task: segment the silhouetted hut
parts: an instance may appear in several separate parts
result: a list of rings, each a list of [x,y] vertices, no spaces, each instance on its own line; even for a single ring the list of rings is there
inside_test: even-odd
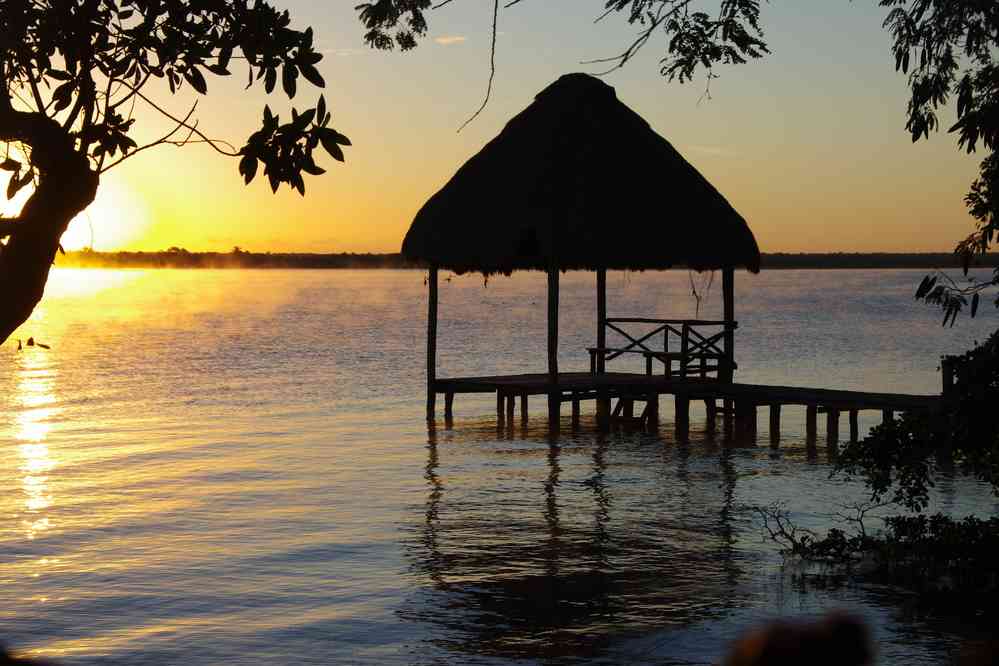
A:
[[[649,270],[685,266],[698,271],[722,269],[725,321],[734,321],[733,272],[739,266],[758,273],[761,253],[747,223],[723,196],[641,117],[618,100],[613,88],[590,75],[569,73],[542,91],[528,108],[510,120],[502,132],[460,168],[450,181],[426,202],[413,221],[402,246],[404,256],[430,264],[428,346],[428,418],[433,418],[436,388],[437,269],[457,272],[510,273],[516,270],[540,270],[548,273],[548,374],[553,386],[558,380],[557,354],[559,287],[559,271],[585,269],[597,272],[598,306],[598,348],[605,347],[606,269]],[[732,328],[726,332],[727,350],[732,351]]]

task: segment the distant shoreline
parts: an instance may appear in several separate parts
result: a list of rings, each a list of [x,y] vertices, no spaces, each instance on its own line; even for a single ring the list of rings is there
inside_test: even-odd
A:
[[[427,266],[419,262],[409,260],[397,253],[347,253],[325,254],[313,253],[191,252],[181,249],[159,252],[111,252],[75,251],[58,256],[54,265],[67,268],[158,268],[181,269],[422,269]],[[959,261],[953,253],[771,253],[762,255],[762,269],[960,269]],[[980,268],[999,268],[999,252],[977,260],[974,265]]]

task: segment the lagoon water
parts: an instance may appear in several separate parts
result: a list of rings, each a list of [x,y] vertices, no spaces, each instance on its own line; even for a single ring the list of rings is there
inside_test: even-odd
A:
[[[70,664],[513,664],[568,663],[698,664],[716,662],[731,639],[767,618],[813,616],[834,608],[852,610],[868,620],[878,641],[881,663],[941,663],[961,641],[991,630],[970,618],[926,616],[905,594],[868,585],[802,586],[761,533],[752,507],[783,500],[801,525],[827,528],[843,505],[866,498],[862,484],[829,478],[829,456],[822,440],[811,450],[803,441],[804,414],[786,407],[782,448],[771,451],[763,412],[757,448],[727,448],[703,435],[703,412],[693,411],[691,443],[674,442],[667,399],[659,434],[597,433],[590,423],[550,445],[539,400],[527,429],[496,430],[492,397],[457,397],[455,427],[429,434],[424,422],[425,285],[420,271],[54,271],[44,304],[14,337],[32,336],[52,347],[17,350],[13,338],[0,351],[0,642]],[[737,277],[738,379],[745,381],[919,393],[939,392],[938,356],[962,351],[999,326],[995,310],[942,330],[937,313],[911,300],[921,271],[776,271]],[[544,275],[520,273],[511,278],[456,277],[441,284],[440,375],[539,371],[545,364]],[[687,272],[609,275],[609,313],[613,316],[694,316],[696,308]],[[563,277],[561,367],[585,371],[595,332],[592,273]],[[956,514],[999,514],[999,504],[987,488],[965,480],[942,479],[934,496],[935,507]],[[720,287],[695,274],[703,317],[718,316]],[[862,430],[879,421],[880,414],[862,414]]]

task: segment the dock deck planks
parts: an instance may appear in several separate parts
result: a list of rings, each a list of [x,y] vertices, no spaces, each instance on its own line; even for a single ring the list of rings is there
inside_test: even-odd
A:
[[[478,393],[502,393],[510,395],[546,395],[553,392],[565,394],[563,401],[571,401],[573,392],[587,394],[605,391],[613,395],[679,394],[691,399],[727,399],[761,405],[819,405],[825,408],[846,411],[859,409],[905,411],[932,409],[940,402],[940,396],[869,392],[817,388],[720,382],[716,380],[680,379],[634,373],[614,373],[594,374],[580,372],[575,373],[560,373],[553,388],[548,373],[495,376],[440,378],[435,381],[435,392],[445,394]]]

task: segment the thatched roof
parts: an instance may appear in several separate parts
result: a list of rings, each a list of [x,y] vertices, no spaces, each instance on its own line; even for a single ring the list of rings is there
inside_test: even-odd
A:
[[[541,92],[529,107],[509,121],[503,131],[457,171],[453,178],[424,204],[409,229],[401,249],[405,256],[456,271],[509,272],[519,269],[663,269],[682,265],[699,270],[738,267],[759,271],[760,255],[756,241],[746,222],[715,188],[642,118],[618,100],[612,87],[586,74],[568,74]]]

